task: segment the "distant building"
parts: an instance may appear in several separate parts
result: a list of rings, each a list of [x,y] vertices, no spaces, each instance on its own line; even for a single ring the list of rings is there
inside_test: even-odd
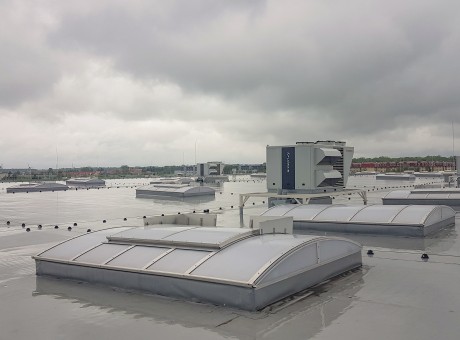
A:
[[[440,161],[389,161],[387,162],[353,162],[351,166],[353,172],[361,172],[365,171],[380,172],[385,172],[398,171],[400,172],[408,170],[421,171],[437,171],[454,170],[454,162]]]
[[[260,164],[238,164],[238,173],[254,173],[265,172],[266,170],[266,164],[264,163]]]
[[[130,167],[129,170],[129,174],[134,175],[141,175],[142,173],[142,168],[136,167]]]
[[[179,170],[175,170],[174,173],[175,176],[184,176],[182,177],[191,176],[195,176],[196,174],[196,172],[197,166],[193,165],[186,165],[188,166],[183,166],[183,168]]]
[[[199,177],[214,176],[219,176],[223,174],[224,167],[224,163],[220,162],[208,162],[206,163],[198,163],[197,166],[197,174]]]

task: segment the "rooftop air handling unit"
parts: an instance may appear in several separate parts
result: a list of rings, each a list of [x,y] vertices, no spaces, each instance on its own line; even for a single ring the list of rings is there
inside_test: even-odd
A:
[[[355,148],[345,146],[345,142],[331,141],[319,141],[315,142],[298,142],[294,145],[280,146],[267,146],[266,150],[267,156],[267,188],[269,192],[275,192],[283,194],[292,193],[303,193],[307,194],[340,191],[345,188],[349,175],[354,149]]]

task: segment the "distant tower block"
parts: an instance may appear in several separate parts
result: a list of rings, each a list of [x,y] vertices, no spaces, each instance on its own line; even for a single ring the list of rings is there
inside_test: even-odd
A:
[[[341,191],[346,187],[354,152],[354,148],[345,146],[346,142],[330,141],[318,141],[316,142],[298,142],[294,145],[280,146],[267,146],[266,150],[267,156],[267,186],[268,192],[276,192],[281,194],[296,193],[303,193],[308,194]]]
[[[208,162],[206,163],[198,163],[197,166],[197,175],[201,177],[210,176],[219,176],[223,174],[224,167],[224,163],[220,162]]]

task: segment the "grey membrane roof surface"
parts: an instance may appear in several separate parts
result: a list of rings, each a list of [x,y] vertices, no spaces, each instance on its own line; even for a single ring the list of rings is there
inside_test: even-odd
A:
[[[454,224],[455,216],[455,211],[449,207],[445,206],[427,205],[363,205],[359,206],[341,205],[315,205],[281,205],[272,207],[260,215],[265,216],[292,216],[294,220],[294,226],[301,227],[309,227],[321,230],[347,231],[354,232],[407,234],[409,236],[417,236],[417,233],[426,230],[431,231],[430,227],[437,229]],[[416,229],[410,227],[422,227]],[[388,226],[395,226],[389,229]],[[419,236],[424,236],[422,232]]]
[[[204,186],[192,186],[185,184],[151,184],[136,189],[136,197],[154,197],[158,196],[173,197],[189,197],[200,196],[215,195],[215,190],[212,188]]]
[[[458,230],[460,214],[456,215],[457,227],[423,238],[349,234],[345,236],[363,244],[363,267],[311,289],[312,294],[304,298],[286,299],[286,304],[272,310],[267,309],[254,313],[206,304],[197,304],[150,294],[141,294],[100,285],[36,275],[35,261],[30,257],[49,248],[56,243],[87,232],[87,227],[96,230],[117,223],[123,226],[123,216],[140,216],[138,226],[142,226],[142,215],[167,212],[177,213],[179,207],[168,202],[156,202],[152,212],[152,203],[134,199],[134,189],[121,188],[101,191],[69,191],[52,195],[54,203],[59,195],[60,220],[56,218],[53,200],[44,200],[50,193],[34,195],[20,195],[0,194],[1,211],[0,222],[0,338],[45,340],[54,339],[81,339],[142,340],[153,336],[160,339],[186,339],[218,340],[225,339],[254,340],[304,339],[327,340],[336,339],[353,340],[385,338],[399,340],[415,339],[420,340],[458,340],[460,332],[460,295],[458,289],[460,278],[460,234]],[[234,193],[264,191],[265,183],[227,182],[211,207],[209,201],[196,207],[201,209],[223,206],[222,199],[228,199],[227,204],[238,204]],[[221,225],[238,224],[238,212],[227,210],[217,216]],[[357,185],[375,185],[375,178],[368,176],[357,176],[350,179]],[[367,193],[370,202],[379,204],[386,190]],[[61,226],[66,222],[78,222],[78,226],[69,231]],[[266,210],[265,205],[247,211],[258,214]],[[26,233],[20,223],[25,221],[32,230]],[[37,231],[36,224],[44,222],[50,224]],[[421,259],[422,252],[429,255],[428,262]],[[347,197],[335,201],[350,204]],[[370,248],[375,252],[374,256],[365,255]],[[352,198],[353,204],[360,204],[361,200]],[[70,212],[64,215],[66,203]],[[6,220],[11,220],[11,226],[6,226]],[[0,183],[3,188],[12,184]],[[102,223],[102,218],[107,218],[107,224]],[[60,229],[54,229],[54,224],[59,224]],[[187,206],[191,212],[196,206]]]
[[[259,235],[258,231],[242,228],[168,227],[131,228],[114,228],[91,233],[74,238],[52,247],[36,256],[38,274],[106,283],[111,285],[146,290],[164,295],[208,302],[252,310],[261,308],[270,303],[325,279],[361,265],[361,245],[347,239],[315,236],[284,234],[271,234]],[[298,275],[309,276],[301,280],[294,280]],[[128,273],[120,276],[120,272]]]

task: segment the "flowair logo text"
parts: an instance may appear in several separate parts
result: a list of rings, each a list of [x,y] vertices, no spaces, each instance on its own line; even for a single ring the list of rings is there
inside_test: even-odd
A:
[[[290,152],[287,152],[286,155],[286,172],[289,173],[290,171]]]

